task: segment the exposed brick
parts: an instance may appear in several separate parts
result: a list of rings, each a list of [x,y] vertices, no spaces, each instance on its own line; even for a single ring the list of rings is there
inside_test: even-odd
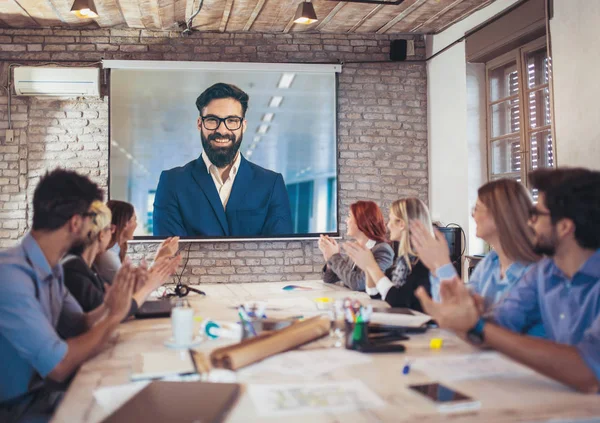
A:
[[[424,63],[345,63],[339,77],[338,112],[339,213],[343,220],[350,204],[360,199],[372,199],[385,209],[398,197],[411,195],[427,200],[426,69]],[[0,34],[0,59],[67,60],[96,60],[100,58],[143,60],[201,60],[266,62],[387,60],[390,37],[384,34],[333,34],[301,33],[279,34],[199,32],[184,40],[178,31],[158,31],[107,29],[97,30],[23,30],[3,29]],[[31,195],[41,175],[58,165],[78,170],[106,189],[108,173],[108,98],[60,99],[30,98],[13,98],[13,126],[15,130],[15,141],[12,145],[0,144],[0,248],[11,245],[29,229]],[[182,277],[184,283],[253,282],[319,278],[323,258],[313,241],[292,241],[288,242],[236,242],[191,244],[189,263]],[[156,244],[142,243],[131,247],[132,258],[152,257]],[[424,56],[424,44],[418,36],[416,60]],[[6,97],[0,96],[0,117],[6,117]],[[7,124],[0,119],[0,140]],[[346,229],[342,221],[340,233]]]

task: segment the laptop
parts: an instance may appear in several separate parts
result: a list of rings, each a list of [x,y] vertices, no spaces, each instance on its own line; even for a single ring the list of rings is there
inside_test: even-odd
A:
[[[167,299],[168,300],[153,300],[144,302],[140,308],[136,311],[135,317],[139,319],[148,318],[166,318],[170,317],[171,313],[172,306],[171,301]]]

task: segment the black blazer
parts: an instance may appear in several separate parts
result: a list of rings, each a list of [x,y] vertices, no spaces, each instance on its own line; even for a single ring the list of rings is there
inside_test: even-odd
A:
[[[429,295],[431,295],[431,285],[429,275],[429,271],[419,259],[417,262],[412,265],[412,269],[408,275],[404,284],[390,288],[384,300],[392,307],[405,307],[422,312],[423,310],[419,300],[414,293],[418,287],[423,286]],[[396,265],[385,271],[387,277],[394,283],[393,275]],[[375,299],[381,299],[380,295],[371,297]]]
[[[81,306],[84,312],[90,312],[103,304],[105,292],[104,285],[104,281],[98,276],[93,267],[91,269],[80,256],[69,255],[62,261],[65,285]],[[129,316],[133,315],[137,312],[138,306],[135,300],[132,299]]]

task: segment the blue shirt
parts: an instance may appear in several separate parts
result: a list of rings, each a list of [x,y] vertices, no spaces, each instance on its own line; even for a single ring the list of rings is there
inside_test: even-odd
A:
[[[513,262],[506,270],[504,277],[501,276],[501,266],[498,254],[492,249],[476,267],[469,279],[468,286],[471,291],[480,295],[486,300],[486,308],[490,308],[504,298],[508,292],[523,276],[532,266],[532,263]],[[436,272],[435,288],[432,284],[432,296],[436,301],[440,301],[439,291],[440,285],[440,280],[447,279],[451,279],[457,275],[454,267],[451,263],[438,268]]]
[[[63,359],[67,352],[67,344],[57,332],[73,334],[81,333],[85,326],[85,316],[79,305],[66,288],[63,281],[62,265],[51,268],[42,251],[31,234],[27,234],[17,246],[0,252],[0,403],[26,393],[33,387],[34,381],[40,382],[40,378],[45,378]]]
[[[520,332],[538,320],[542,321],[547,338],[558,343],[575,346],[584,361],[600,381],[600,251],[596,251],[570,279],[555,264],[551,258],[543,259],[535,265],[510,292],[506,299],[495,309],[494,316],[499,324],[511,330]]]

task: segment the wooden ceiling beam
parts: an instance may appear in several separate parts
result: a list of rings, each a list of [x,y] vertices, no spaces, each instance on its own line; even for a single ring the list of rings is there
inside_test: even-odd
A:
[[[2,9],[0,12],[0,19],[8,23],[9,26],[17,28],[24,27],[38,27],[39,25],[27,12],[25,9],[23,9],[19,3],[13,0],[3,1]]]
[[[140,2],[136,0],[118,0],[118,4],[122,13],[124,19],[126,23],[129,28],[145,28],[146,26],[142,19],[142,15],[140,7]]]
[[[375,32],[379,34],[383,34],[386,32],[403,19],[419,8],[429,0],[416,0],[413,4],[408,7],[398,15]]]
[[[221,32],[225,32],[227,27],[227,23],[228,23],[232,8],[234,0],[227,0],[219,28],[220,33]]]
[[[325,18],[320,21],[318,25],[314,28],[314,30],[319,31],[329,23],[333,18],[347,3],[342,1],[341,1],[337,3],[337,4]]]
[[[424,22],[419,24],[411,29],[409,32],[415,32],[419,29],[426,26],[440,18],[442,16],[449,11],[453,9],[465,0],[456,0],[450,4],[428,19]]]
[[[357,22],[351,29],[346,32],[350,33],[353,33],[369,19],[377,13],[382,9],[384,5],[380,4],[375,7],[366,15]]]
[[[139,0],[139,2],[141,17],[142,22],[145,28],[150,29],[162,29],[162,24],[159,7],[158,0]]]
[[[58,11],[49,0],[16,0],[16,2],[39,26],[48,27],[61,26],[64,22]]]
[[[267,0],[258,0],[258,1],[243,29],[243,31],[249,31],[257,18],[260,14],[266,1]]]
[[[459,16],[448,23],[436,29],[435,29],[434,33],[438,33],[442,32],[446,29],[458,22],[464,19],[470,15],[486,7],[494,1],[495,0],[488,0],[475,8],[471,8],[467,10],[467,11]]]

